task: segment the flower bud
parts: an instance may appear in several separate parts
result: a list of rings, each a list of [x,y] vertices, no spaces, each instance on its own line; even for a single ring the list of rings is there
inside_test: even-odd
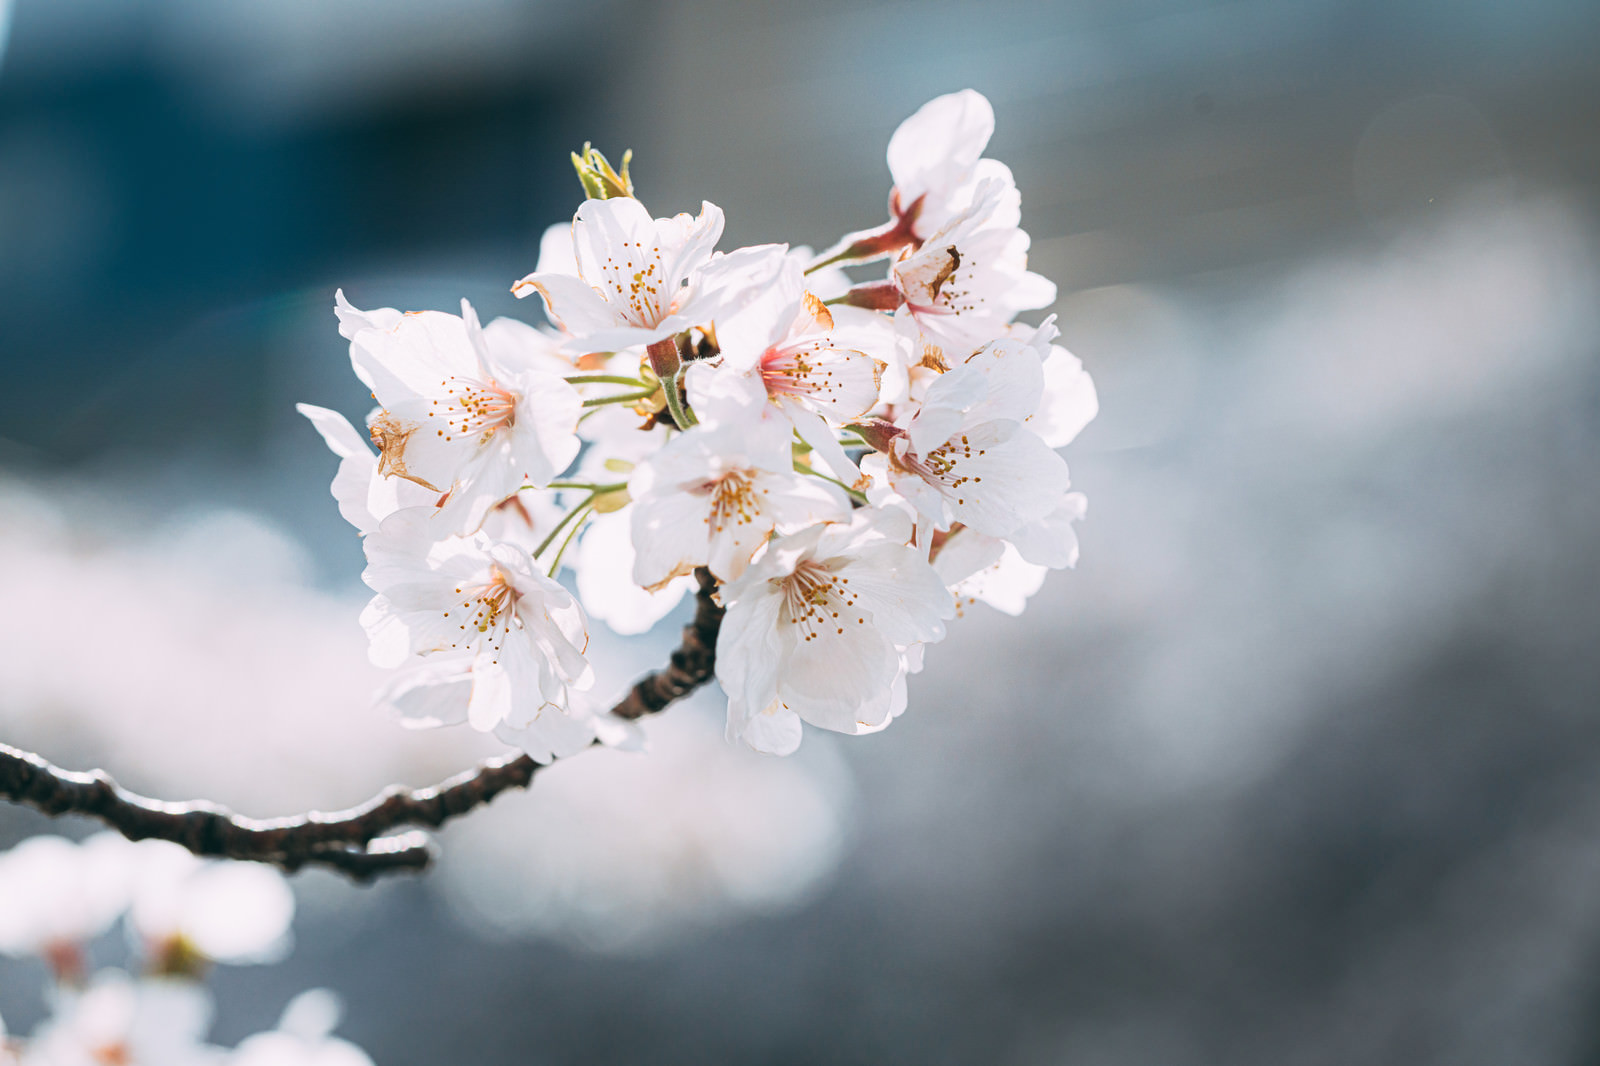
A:
[[[633,188],[629,171],[631,149],[624,152],[620,175],[603,154],[586,142],[582,153],[573,152],[571,157],[573,164],[588,199],[607,199],[621,197],[633,197]]]

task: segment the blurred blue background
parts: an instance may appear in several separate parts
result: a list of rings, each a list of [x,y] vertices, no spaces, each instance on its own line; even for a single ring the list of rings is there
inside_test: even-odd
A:
[[[192,793],[268,814],[352,802],[398,774],[414,784],[474,753],[388,725],[323,742],[346,705],[319,705],[264,749],[246,729],[269,729],[279,707],[234,691],[239,669],[313,679],[330,693],[342,658],[307,666],[315,646],[243,638],[167,666],[137,645],[142,606],[101,625],[100,594],[155,557],[240,619],[292,597],[262,632],[305,632],[314,608],[362,692],[358,542],[326,496],[334,462],[291,408],[302,399],[360,416],[369,402],[349,371],[331,293],[341,285],[357,305],[453,309],[466,296],[486,317],[538,318],[508,284],[532,268],[540,231],[571,214],[577,188],[566,153],[588,140],[616,156],[631,145],[640,197],[658,214],[693,209],[703,197],[728,213],[727,247],[776,239],[819,246],[882,219],[895,125],[934,94],[974,87],[994,101],[1000,157],[1022,189],[1033,267],[1057,281],[1062,335],[1099,384],[1102,414],[1066,454],[1090,508],[1077,571],[1053,575],[1022,619],[972,611],[929,656],[909,712],[887,733],[838,743],[811,735],[801,766],[812,791],[765,793],[744,768],[706,800],[754,816],[722,856],[763,878],[697,880],[707,845],[684,843],[615,801],[608,817],[642,820],[595,877],[581,846],[528,838],[555,813],[506,799],[445,846],[437,875],[361,889],[302,875],[300,947],[289,963],[218,974],[220,1038],[267,1026],[297,989],[326,984],[348,1003],[344,1031],[382,1063],[1578,1064],[1600,1060],[1600,7],[1558,1],[985,3],[17,0],[0,61],[0,527],[12,557],[0,589],[0,739],[178,798]],[[64,642],[22,599],[16,575],[48,564],[95,582],[63,587],[77,658],[40,666]],[[118,701],[181,703],[159,681],[237,656],[160,735]],[[0,962],[0,1010],[10,1022],[37,1015],[36,975]],[[613,666],[649,666],[673,632],[615,644]],[[655,908],[640,935],[609,942],[605,908]],[[42,818],[0,811],[9,841],[48,827]],[[577,849],[552,890],[539,847]],[[715,694],[666,715],[714,724]],[[749,857],[808,850],[794,869]]]

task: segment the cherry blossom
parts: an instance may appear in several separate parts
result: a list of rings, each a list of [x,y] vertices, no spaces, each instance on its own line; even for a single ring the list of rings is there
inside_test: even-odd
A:
[[[365,541],[369,564],[363,578],[377,593],[361,617],[371,639],[371,658],[376,665],[426,670],[424,681],[447,685],[465,701],[465,718],[474,728],[488,733],[503,723],[511,729],[527,731],[522,738],[530,754],[545,761],[577,750],[594,738],[591,723],[568,714],[569,690],[589,687],[593,676],[583,653],[588,641],[582,609],[563,586],[539,570],[524,547],[479,535],[440,537],[436,522],[425,511],[398,511]],[[436,664],[416,657],[443,656]]]
[[[965,363],[938,377],[929,387],[919,407],[894,425],[880,424],[868,431],[883,454],[868,457],[864,465],[882,491],[893,490],[941,529],[958,522],[988,535],[1000,537],[1055,510],[1069,485],[1066,463],[1024,424],[1035,411],[1042,389],[1043,369],[1035,343],[1001,338],[991,343]]]
[[[577,391],[558,375],[531,367],[532,359],[506,358],[518,338],[503,328],[497,336],[513,343],[491,346],[470,305],[463,301],[461,317],[427,310],[398,317],[366,315],[365,323],[388,322],[386,327],[370,324],[352,326],[351,356],[357,375],[370,387],[382,408],[372,419],[369,432],[379,451],[379,470],[385,476],[405,478],[439,494],[449,493],[465,529],[475,528],[490,508],[528,484],[539,486],[551,480],[574,459],[580,446],[575,430],[581,407]],[[341,322],[357,323],[357,317],[346,311]]]
[[[842,518],[849,512],[848,500],[831,484],[794,473],[788,425],[772,420],[753,420],[714,427],[697,426],[668,443],[655,457],[637,466],[628,483],[633,501],[634,582],[652,589],[703,564],[722,580],[737,578],[772,531],[787,532],[828,519]]]
[[[765,296],[718,325],[717,335],[722,355],[720,366],[697,364],[691,367],[687,382],[690,401],[702,418],[724,419],[725,401],[740,407],[762,399],[770,401],[806,443],[819,454],[835,476],[855,484],[860,474],[838,443],[834,427],[860,418],[879,402],[879,376],[894,344],[893,331],[883,316],[854,307],[828,308],[807,287],[795,261],[788,261]]]
[[[955,605],[942,580],[917,550],[908,546],[910,523],[898,509],[874,508],[858,511],[849,522],[819,524],[774,540],[741,578],[723,587],[728,608],[717,646],[717,676],[729,698],[728,731],[757,749],[784,755],[799,746],[801,721],[838,732],[859,733],[882,727],[904,703],[905,650],[912,645],[940,640]]]
[[[572,260],[551,249],[541,255],[540,269],[517,282],[512,291],[520,297],[537,291],[544,299],[551,320],[569,336],[567,351],[611,351],[650,343],[721,318],[757,293],[784,262],[787,247],[779,245],[757,246],[721,256],[712,252],[723,231],[723,214],[714,204],[703,203],[698,217],[685,214],[655,220],[638,200],[631,197],[587,200],[579,209],[571,226]]]
[[[891,281],[905,302],[900,314],[913,320],[920,331],[927,360],[946,366],[960,362],[988,341],[1000,335],[1017,312],[1049,306],[1056,298],[1056,285],[1027,268],[1028,235],[1011,221],[1007,205],[1010,189],[1002,182],[990,179],[976,189],[973,202],[915,249],[906,249],[892,264]]]
[[[373,1066],[371,1058],[357,1046],[332,1035],[342,1012],[338,998],[326,989],[312,989],[298,995],[288,1004],[276,1029],[251,1036],[244,1040],[227,1060],[227,1066]]]
[[[144,841],[138,847],[135,886],[129,916],[130,926],[152,956],[168,958],[172,965],[181,965],[189,955],[233,964],[277,961],[288,952],[288,933],[294,910],[294,898],[281,872],[258,864],[200,860],[181,846],[163,841]]]
[[[394,671],[377,698],[409,728],[467,723],[546,762],[598,742],[637,745],[641,734],[597,705],[586,655],[589,614],[624,636],[646,633],[678,605],[702,566],[726,609],[715,670],[729,698],[729,733],[764,751],[793,751],[805,721],[852,735],[881,729],[908,705],[908,681],[961,599],[1019,612],[1048,569],[1074,566],[1086,503],[1058,453],[1098,412],[1094,383],[1077,358],[1057,344],[1054,319],[1032,328],[1015,318],[1054,302],[1055,285],[1029,268],[1019,189],[1005,164],[984,156],[996,122],[990,102],[971,89],[935,98],[903,122],[888,143],[890,221],[843,237],[823,254],[777,242],[718,253],[725,218],[717,206],[658,219],[635,197],[629,154],[619,172],[591,145],[573,157],[585,197],[570,220],[542,232],[535,270],[511,287],[518,296],[541,294],[550,327],[429,312],[360,311],[339,296],[335,306],[358,372],[383,406],[369,421],[376,455],[340,415],[301,406],[341,462],[332,488],[342,513],[364,535],[374,597],[363,614],[374,662]],[[887,259],[879,278],[851,277],[840,266]]]
[[[0,953],[13,956],[32,955],[48,959],[61,977],[73,977],[82,965],[80,953],[84,944],[107,931],[128,906],[132,890],[135,846],[118,835],[101,832],[79,845],[55,836],[33,836],[0,856]]]
[[[158,977],[136,980],[119,971],[109,970],[97,974],[91,986],[80,992],[67,991],[54,1017],[36,1032],[20,1059],[24,1066],[220,1066],[221,1051],[202,1042],[214,1011],[209,996],[202,987],[183,979]]]

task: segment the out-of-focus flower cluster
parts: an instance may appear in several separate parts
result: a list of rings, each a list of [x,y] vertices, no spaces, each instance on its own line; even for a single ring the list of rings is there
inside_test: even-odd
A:
[[[113,833],[102,833],[77,844],[56,836],[34,836],[0,856],[0,955],[44,960],[52,981],[46,997],[51,1013],[27,1038],[8,1033],[0,1021],[0,1066],[371,1066],[371,1060],[358,1047],[330,1035],[340,1016],[337,1001],[326,990],[312,990],[291,1001],[277,1030],[254,1035],[232,1050],[205,1043],[214,1007],[203,978],[214,963],[243,964],[275,961],[287,953],[295,899],[281,873],[256,864],[202,860],[176,844],[159,841],[132,843]],[[134,967],[92,969],[93,948],[121,919],[126,927]]]
[[[335,310],[357,374],[377,401],[365,438],[336,412],[301,405],[341,461],[332,489],[342,513],[363,535],[374,597],[363,615],[374,662],[397,671],[379,698],[412,726],[470,723],[547,762],[595,742],[630,743],[633,729],[595,705],[586,647],[590,614],[623,634],[645,632],[678,604],[696,567],[709,569],[727,612],[716,650],[717,677],[728,697],[728,734],[764,752],[791,753],[801,742],[801,722],[852,735],[880,730],[906,707],[906,682],[962,603],[981,599],[1016,614],[1050,568],[1072,567],[1078,554],[1073,525],[1086,509],[1058,453],[1097,412],[1095,389],[1077,359],[1057,345],[1053,319],[1028,327],[1014,318],[1054,302],[1055,285],[1028,270],[1018,191],[1006,165],[982,156],[994,127],[989,101],[969,90],[933,100],[900,126],[888,145],[890,221],[847,236],[822,255],[778,243],[716,252],[724,216],[708,202],[695,214],[656,219],[633,194],[632,176],[589,148],[573,157],[588,200],[543,238],[536,270],[512,286],[518,296],[541,295],[550,326],[432,311],[358,310],[339,293]],[[842,267],[886,261],[877,277],[854,281]],[[577,596],[557,579],[569,568]]]

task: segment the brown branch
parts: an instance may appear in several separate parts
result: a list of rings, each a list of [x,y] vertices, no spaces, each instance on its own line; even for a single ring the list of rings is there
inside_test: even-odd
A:
[[[395,832],[410,827],[435,828],[490,801],[505,790],[528,787],[541,765],[525,754],[496,758],[429,788],[410,789],[394,786],[360,806],[333,813],[314,812],[278,819],[248,819],[211,802],[166,803],[127,792],[102,771],[79,773],[59,769],[36,755],[0,744],[0,799],[33,807],[49,815],[76,814],[96,818],[132,840],[159,839],[178,843],[197,855],[269,863],[290,872],[311,864],[333,868],[361,882],[394,870],[424,870],[434,859],[433,847],[422,832]],[[723,612],[714,599],[716,580],[702,567],[695,575],[699,584],[696,611],[667,667],[642,677],[612,711],[620,717],[635,719],[662,710],[710,680],[714,674],[715,648]]]

